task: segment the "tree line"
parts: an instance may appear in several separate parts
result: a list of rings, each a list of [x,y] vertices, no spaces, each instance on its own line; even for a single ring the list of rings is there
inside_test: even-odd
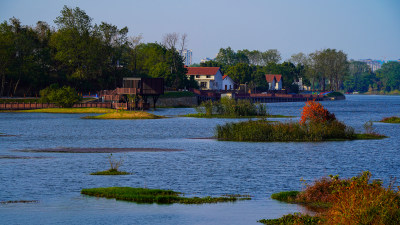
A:
[[[318,50],[309,54],[299,53],[293,54],[289,60],[281,63],[281,56],[278,50],[272,49],[263,52],[256,50],[251,51],[246,49],[235,51],[229,48],[221,48],[219,52],[214,60],[205,62],[195,66],[219,66],[223,72],[228,75],[237,83],[243,84],[248,83],[250,87],[260,91],[266,90],[267,86],[265,78],[265,74],[281,74],[283,77],[283,87],[290,92],[295,92],[299,88],[293,83],[302,78],[303,85],[310,86],[311,90],[328,91],[337,91],[342,90],[348,92],[355,92],[353,91],[376,93],[376,92],[385,93],[396,90],[400,90],[400,62],[392,62],[384,63],[381,68],[373,73],[369,66],[364,62],[348,60],[347,55],[341,50],[329,49]]]
[[[129,37],[127,27],[119,28],[114,25],[104,22],[100,24],[94,24],[92,19],[80,8],[70,8],[65,5],[60,14],[55,20],[56,28],[50,27],[46,22],[40,21],[34,26],[22,25],[17,18],[13,18],[0,24],[0,77],[1,83],[0,96],[35,96],[43,89],[53,84],[65,85],[70,86],[84,93],[106,89],[113,89],[122,84],[122,77],[163,77],[167,86],[176,88],[191,87],[196,87],[198,83],[187,79],[182,58],[176,50],[176,46],[156,43],[141,43],[141,35]]]
[[[104,22],[95,25],[92,18],[79,8],[70,8],[65,5],[58,16],[54,21],[56,28],[49,26],[46,22],[40,21],[34,26],[22,25],[18,19],[13,18],[0,24],[0,96],[35,96],[43,89],[53,84],[58,84],[62,86],[70,86],[84,93],[107,89],[114,89],[122,84],[122,77],[163,77],[167,87],[178,88],[199,87],[194,79],[188,80],[182,58],[177,50],[184,50],[187,39],[187,34],[170,33],[163,36],[162,43],[142,43],[142,36],[128,36],[128,27],[119,28],[114,25]],[[229,47],[220,49],[215,59],[195,66],[219,66],[223,73],[228,75],[238,84],[247,84],[249,88],[258,91],[265,91],[268,87],[264,74],[282,74],[284,88],[291,92],[295,92],[299,88],[292,83],[302,78],[304,85],[311,86],[312,90],[338,90],[366,92],[388,92],[400,89],[400,64],[396,62],[385,63],[380,70],[372,72],[366,63],[348,60],[347,54],[340,50],[332,49],[319,50],[309,54],[300,53],[292,55],[290,59],[283,63],[279,50],[271,49],[264,51],[246,49],[235,51]]]

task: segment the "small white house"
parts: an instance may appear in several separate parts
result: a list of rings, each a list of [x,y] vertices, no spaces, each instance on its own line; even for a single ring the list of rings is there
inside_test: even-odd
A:
[[[307,91],[311,90],[311,87],[304,85],[302,81],[302,78],[299,78],[299,80],[297,83],[296,81],[292,83],[298,85],[299,89],[299,91]]]
[[[222,80],[222,86],[223,90],[227,91],[228,90],[234,90],[234,82],[228,75],[224,75],[222,78],[223,82]]]
[[[223,81],[222,76],[222,72],[220,71],[220,67],[186,67],[188,72],[185,74],[189,77],[188,78],[192,77],[198,82],[200,89],[205,90],[222,90]]]
[[[282,90],[282,75],[280,74],[266,74],[265,76],[269,86],[268,88],[270,88],[267,90]]]

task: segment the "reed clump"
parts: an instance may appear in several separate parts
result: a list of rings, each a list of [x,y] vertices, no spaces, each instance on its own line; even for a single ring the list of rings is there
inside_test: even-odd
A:
[[[203,198],[197,197],[187,198],[189,197],[182,197],[180,192],[176,192],[171,190],[151,189],[143,188],[121,187],[108,187],[106,188],[100,188],[82,189],[81,194],[98,197],[113,198],[119,200],[129,201],[139,203],[146,203],[169,204],[175,203],[186,204],[199,204],[210,203],[227,202],[231,202],[236,201],[242,198],[233,196],[225,197],[212,197],[208,196]],[[246,198],[246,200],[250,198]]]
[[[371,172],[365,171],[357,176],[350,178],[342,179],[337,176],[325,177],[317,180],[311,185],[306,184],[306,188],[295,196],[288,194],[291,198],[280,198],[279,200],[291,203],[298,203],[307,206],[312,210],[317,211],[316,217],[320,222],[320,224],[400,224],[400,194],[398,190],[393,190],[393,181],[388,187],[384,187],[381,180],[371,180]],[[271,198],[278,199],[276,196],[284,196],[283,192],[271,196]],[[286,222],[288,223],[278,223],[281,224],[299,224]],[[295,217],[305,217],[300,214]],[[285,216],[279,219],[284,221]],[[299,223],[302,224],[315,224],[313,223]],[[289,218],[293,217],[291,214]]]

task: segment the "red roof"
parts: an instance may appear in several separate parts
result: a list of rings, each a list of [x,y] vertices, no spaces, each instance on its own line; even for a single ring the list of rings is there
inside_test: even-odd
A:
[[[269,83],[272,83],[274,78],[275,78],[277,83],[278,82],[281,80],[282,76],[283,75],[277,74],[266,74],[265,77],[266,77],[266,81]]]
[[[224,79],[229,76],[227,75],[225,75],[221,78]]]
[[[187,67],[187,71],[186,75],[216,75],[220,68],[221,67]]]

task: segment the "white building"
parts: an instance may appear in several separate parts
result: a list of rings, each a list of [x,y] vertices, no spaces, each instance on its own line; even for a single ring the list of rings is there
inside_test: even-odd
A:
[[[207,57],[203,59],[200,61],[200,63],[204,63],[208,61],[212,61],[214,59],[210,58]]]
[[[227,75],[224,75],[222,78],[222,86],[223,90],[227,91],[228,90],[234,90],[234,84],[235,84],[233,80]]]
[[[185,49],[182,51],[183,50],[178,50],[179,54],[183,57],[184,61],[184,65],[186,66],[190,66],[192,63],[192,50]]]
[[[280,74],[266,74],[265,76],[269,86],[268,89],[269,90],[282,90],[282,75]]]
[[[222,73],[219,67],[186,67],[188,72],[187,71],[187,75],[190,80],[191,75],[198,83],[201,90],[222,90],[223,81],[222,78]]]

